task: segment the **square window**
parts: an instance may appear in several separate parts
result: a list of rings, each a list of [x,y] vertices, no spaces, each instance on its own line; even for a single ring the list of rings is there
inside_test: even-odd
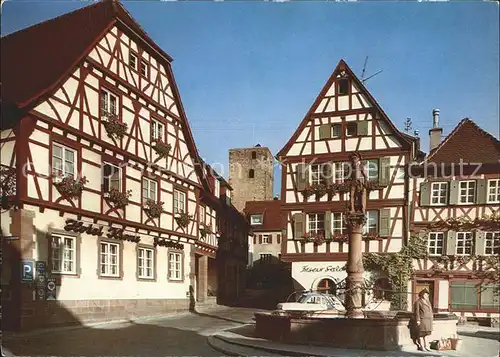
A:
[[[156,120],[152,120],[151,123],[151,138],[154,140],[163,140],[164,134],[164,124]]]
[[[143,202],[145,202],[148,200],[152,200],[156,202],[158,199],[158,185],[157,181],[149,179],[150,178],[143,178]]]
[[[432,232],[430,233],[429,233],[427,242],[429,255],[442,255],[443,253],[444,241],[444,233],[442,232]]]
[[[313,214],[308,214],[308,232],[312,234],[324,234],[325,230],[324,221],[324,217],[325,217],[324,213],[311,213]]]
[[[103,192],[109,192],[112,190],[116,190],[121,191],[121,187],[122,177],[121,168],[114,165],[108,163],[104,163],[103,170]]]
[[[446,205],[448,201],[448,182],[434,182],[436,183],[432,183],[431,190],[431,204],[434,205]]]
[[[459,255],[468,255],[472,254],[472,248],[473,244],[472,237],[472,233],[470,232],[457,232],[456,245],[456,254]]]
[[[486,232],[485,235],[485,255],[496,255],[500,254],[500,232]]]
[[[268,244],[270,243],[269,236],[268,234],[264,235],[262,237],[262,244]]]
[[[182,213],[186,212],[186,193],[182,191],[174,189],[174,198],[173,202],[174,206],[174,214]]]
[[[261,225],[263,222],[263,215],[251,215],[251,225]]]
[[[170,252],[169,255],[169,263],[168,261],[169,266],[168,271],[170,281],[171,280],[175,280],[179,281],[182,280],[182,254],[180,253],[174,252]]]
[[[322,184],[326,185],[328,182],[328,175],[330,175],[329,166],[330,164],[330,166],[333,164],[329,163],[326,163],[322,164],[318,164],[312,165],[310,166],[311,178],[311,184]]]
[[[367,219],[364,228],[364,234],[369,233],[378,234],[378,226],[379,222],[378,215],[378,211],[367,211],[366,215]]]
[[[71,237],[58,235],[52,235],[51,240],[51,269],[52,273],[67,274],[76,274],[76,241],[75,237]]]
[[[100,98],[101,111],[102,115],[106,116],[113,115],[118,115],[118,97],[109,91],[105,89],[101,89],[101,100]]]
[[[120,268],[119,250],[120,248],[118,244],[107,242],[100,242],[100,276],[119,277],[119,266]]]
[[[378,160],[367,160],[365,164],[365,171],[369,180],[378,180],[378,175],[379,169],[378,164]]]
[[[333,124],[332,127],[332,136],[333,138],[337,138],[341,137],[342,131],[342,125],[340,124]]]
[[[500,203],[500,179],[494,179],[492,180],[488,180],[488,195],[487,202],[490,203]]]
[[[142,248],[138,248],[138,277],[144,279],[154,279],[154,250],[149,248],[144,248],[140,247]]]
[[[459,203],[464,204],[472,204],[475,202],[476,182],[477,181],[463,181],[459,182]]]
[[[358,135],[357,134],[357,123],[355,122],[350,122],[346,123],[346,136],[350,137]]]
[[[345,224],[343,214],[341,213],[332,213],[333,230],[332,233],[335,234],[347,234],[347,228]]]
[[[75,177],[76,175],[76,152],[75,150],[53,142],[52,165],[52,171],[54,176]]]

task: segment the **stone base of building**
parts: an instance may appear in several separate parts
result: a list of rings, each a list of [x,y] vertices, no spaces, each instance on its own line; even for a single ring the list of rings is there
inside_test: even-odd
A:
[[[11,310],[4,318],[4,323],[9,324],[8,329],[16,331],[26,331],[38,329],[77,325],[83,325],[91,323],[104,322],[117,320],[159,316],[162,315],[184,313],[189,311],[190,305],[190,299],[125,299],[121,300],[82,300],[40,301],[24,302],[17,315]],[[4,306],[4,310],[10,307]]]

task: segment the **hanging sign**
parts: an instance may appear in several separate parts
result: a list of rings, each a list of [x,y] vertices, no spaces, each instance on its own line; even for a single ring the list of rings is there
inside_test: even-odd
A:
[[[71,219],[67,219],[65,223],[64,229],[67,231],[72,231],[78,233],[85,233],[91,235],[100,236],[104,236],[104,227],[102,226],[91,224],[85,224],[84,222]],[[141,237],[133,235],[124,233],[126,231],[121,228],[112,228],[112,227],[108,229],[106,236],[107,238],[120,240],[134,242],[138,243]]]

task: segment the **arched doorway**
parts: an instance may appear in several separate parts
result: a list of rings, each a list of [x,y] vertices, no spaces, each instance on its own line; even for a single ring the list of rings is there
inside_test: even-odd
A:
[[[336,286],[335,282],[332,279],[326,278],[320,280],[317,286],[317,290],[320,292],[336,295]]]

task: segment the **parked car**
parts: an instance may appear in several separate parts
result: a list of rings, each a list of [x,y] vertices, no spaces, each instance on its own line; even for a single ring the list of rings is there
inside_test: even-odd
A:
[[[321,311],[344,312],[345,308],[339,299],[335,295],[323,293],[315,292],[308,292],[300,295],[296,302],[291,302],[279,303],[277,306],[277,310],[286,311]]]

